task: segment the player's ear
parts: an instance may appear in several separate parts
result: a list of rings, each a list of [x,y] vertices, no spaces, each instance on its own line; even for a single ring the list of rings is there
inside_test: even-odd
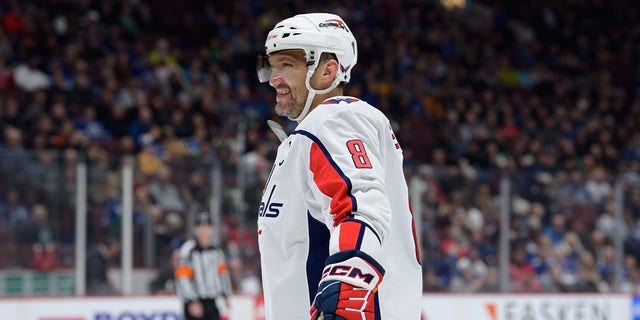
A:
[[[323,84],[325,83],[329,85],[332,83],[337,75],[339,66],[338,62],[334,59],[330,59],[325,63],[324,64],[323,69],[322,80]]]

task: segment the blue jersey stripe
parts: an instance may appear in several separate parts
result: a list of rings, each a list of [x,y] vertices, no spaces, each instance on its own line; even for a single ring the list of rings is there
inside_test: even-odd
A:
[[[316,293],[327,258],[329,255],[329,243],[330,233],[325,224],[313,218],[309,212],[307,212],[307,216],[309,235],[309,249],[306,264],[306,270],[309,294],[310,304],[312,303]]]
[[[364,237],[365,230],[368,229],[372,232],[375,237],[376,237],[380,244],[382,243],[381,239],[376,230],[372,228],[369,224],[363,221],[355,219],[352,217],[346,220],[347,221],[354,221],[362,225],[358,238],[357,249],[359,250]]]

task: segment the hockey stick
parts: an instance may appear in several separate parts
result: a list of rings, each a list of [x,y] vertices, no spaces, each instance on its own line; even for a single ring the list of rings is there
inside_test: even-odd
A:
[[[272,120],[267,120],[267,122],[270,128],[278,138],[282,143],[288,136],[280,124]]]

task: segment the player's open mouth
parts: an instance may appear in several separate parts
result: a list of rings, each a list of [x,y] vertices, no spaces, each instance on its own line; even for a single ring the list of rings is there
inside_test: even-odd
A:
[[[276,102],[279,102],[285,99],[289,96],[290,92],[290,90],[283,90],[281,91],[277,91],[276,94]]]

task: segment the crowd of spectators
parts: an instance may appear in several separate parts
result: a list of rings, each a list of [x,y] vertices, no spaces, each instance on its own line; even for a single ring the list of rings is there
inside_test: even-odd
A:
[[[273,90],[256,82],[254,64],[269,28],[277,21],[298,12],[329,11],[344,16],[358,40],[359,58],[346,93],[368,101],[389,116],[404,150],[407,176],[419,195],[422,238],[425,291],[499,291],[499,184],[506,175],[512,183],[509,272],[512,292],[567,291],[605,292],[615,290],[640,292],[640,120],[640,12],[627,1],[539,1],[533,2],[473,1],[463,9],[445,10],[438,1],[326,1],[321,4],[296,1],[181,1],[9,0],[0,5],[0,175],[0,238],[23,234],[45,205],[51,225],[27,239],[16,236],[9,241],[29,244],[49,242],[72,246],[75,164],[86,160],[89,166],[90,241],[119,233],[121,210],[119,171],[123,163],[136,163],[135,202],[136,240],[144,241],[145,225],[151,225],[155,235],[157,266],[164,264],[184,237],[188,213],[208,208],[213,166],[222,168],[223,240],[232,256],[236,290],[244,287],[242,279],[255,279],[258,273],[253,213],[277,143],[264,121],[273,118]],[[624,274],[620,288],[614,288],[614,239],[617,235],[625,239]],[[614,189],[616,181],[624,181],[624,224],[616,223]],[[59,265],[71,265],[71,255],[61,255]],[[248,173],[238,180],[236,172]]]

